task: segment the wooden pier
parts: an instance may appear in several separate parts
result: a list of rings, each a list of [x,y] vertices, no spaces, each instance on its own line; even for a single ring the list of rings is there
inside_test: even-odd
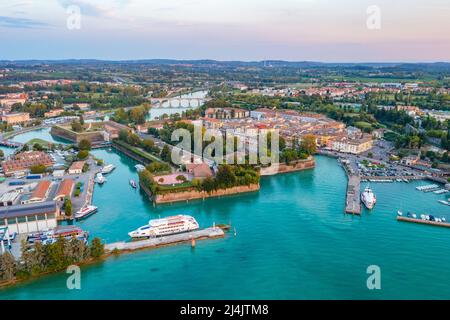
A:
[[[212,227],[204,229],[182,233],[143,240],[128,242],[118,242],[105,245],[105,250],[110,252],[114,250],[125,251],[131,251],[149,248],[156,248],[161,246],[165,246],[179,243],[188,242],[195,240],[211,239],[215,238],[224,237],[225,235],[224,231],[218,227]]]
[[[441,222],[425,220],[414,218],[407,217],[401,216],[397,216],[397,220],[399,221],[415,223],[421,224],[425,224],[435,226],[445,227],[450,228],[450,223],[446,222]]]
[[[355,214],[360,215],[361,213],[360,189],[360,177],[354,175],[350,175],[348,178],[348,183],[347,187],[346,200],[345,212],[351,214]]]

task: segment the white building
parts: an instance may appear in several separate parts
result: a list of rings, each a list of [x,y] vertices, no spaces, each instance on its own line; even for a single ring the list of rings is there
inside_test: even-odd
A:
[[[340,152],[348,153],[353,154],[359,154],[371,149],[373,145],[372,137],[366,137],[358,139],[350,139],[345,137],[340,139],[333,141],[332,146],[332,150]]]

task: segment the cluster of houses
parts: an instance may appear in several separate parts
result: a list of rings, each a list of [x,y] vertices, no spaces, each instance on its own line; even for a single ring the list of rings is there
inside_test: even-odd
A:
[[[357,154],[365,152],[373,147],[373,138],[381,138],[383,133],[378,130],[372,134],[366,134],[354,127],[346,128],[344,124],[319,114],[309,113],[301,113],[294,110],[275,110],[266,108],[262,108],[251,111],[235,108],[208,108],[205,113],[205,117],[201,119],[204,126],[208,129],[217,129],[223,131],[224,134],[231,131],[237,136],[245,141],[248,145],[252,144],[250,140],[255,139],[254,135],[250,136],[251,129],[265,129],[270,130],[275,129],[279,130],[280,136],[284,138],[290,147],[300,142],[303,136],[308,135],[313,135],[316,137],[317,145],[323,148],[341,152]]]

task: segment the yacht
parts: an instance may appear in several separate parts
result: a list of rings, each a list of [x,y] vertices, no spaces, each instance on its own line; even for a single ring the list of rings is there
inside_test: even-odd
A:
[[[199,226],[197,222],[192,216],[184,215],[178,215],[176,216],[171,216],[166,218],[150,220],[148,224],[128,233],[131,238],[142,238],[155,237],[175,234],[199,229]]]
[[[115,169],[115,166],[111,164],[104,166],[101,171],[102,174],[107,174],[111,172]]]
[[[99,184],[104,184],[102,183],[106,182],[106,178],[101,174],[103,173],[97,173],[96,177],[95,178],[95,182]]]
[[[92,214],[96,212],[98,208],[97,207],[92,205],[88,205],[88,206],[83,207],[78,211],[74,214],[75,219],[79,220],[87,217]]]
[[[361,199],[364,204],[368,209],[372,209],[376,202],[376,197],[369,185],[365,188],[365,189],[361,194]]]

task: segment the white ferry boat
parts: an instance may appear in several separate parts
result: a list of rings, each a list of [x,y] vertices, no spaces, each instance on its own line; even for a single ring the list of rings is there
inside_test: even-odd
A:
[[[97,173],[96,177],[95,178],[95,182],[99,184],[104,184],[102,183],[106,182],[106,178],[101,174],[103,173]]]
[[[199,229],[199,226],[197,222],[192,216],[184,215],[178,215],[176,216],[171,216],[166,218],[150,220],[148,224],[128,233],[131,238],[136,238],[155,237],[175,234]]]
[[[374,206],[376,202],[376,197],[369,185],[365,188],[364,192],[361,193],[361,199],[364,204],[368,209],[372,209]]]
[[[74,214],[75,219],[79,220],[87,217],[96,212],[97,212],[98,207],[91,205],[89,205],[82,208]]]
[[[115,169],[115,166],[111,164],[104,166],[101,171],[102,174],[107,174],[111,172]]]

